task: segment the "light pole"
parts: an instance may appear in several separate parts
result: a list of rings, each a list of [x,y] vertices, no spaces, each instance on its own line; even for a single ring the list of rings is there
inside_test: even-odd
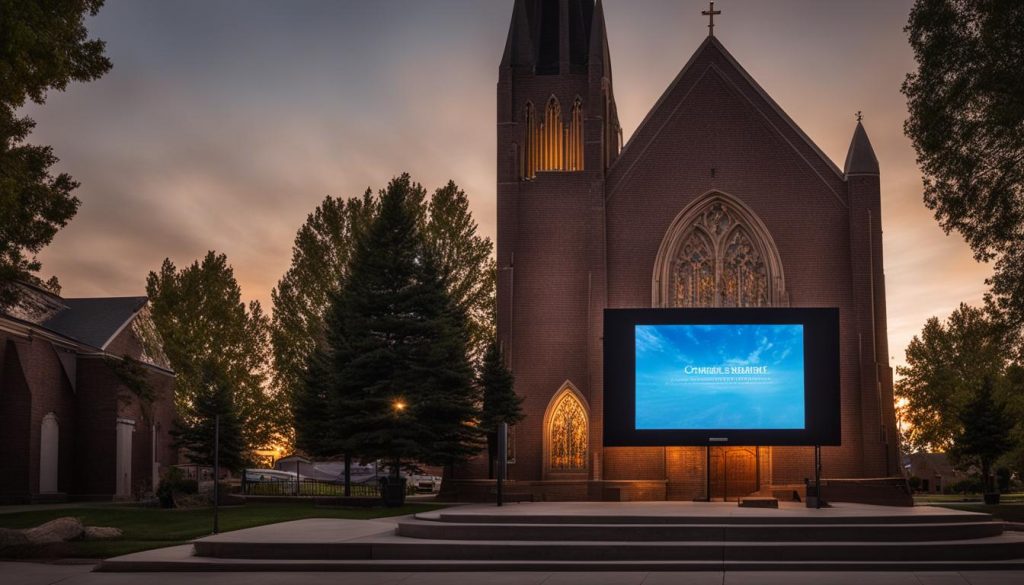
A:
[[[219,533],[219,419],[219,415],[215,415],[214,452],[214,483],[213,496],[214,500],[213,507],[214,514],[213,525],[213,534]]]

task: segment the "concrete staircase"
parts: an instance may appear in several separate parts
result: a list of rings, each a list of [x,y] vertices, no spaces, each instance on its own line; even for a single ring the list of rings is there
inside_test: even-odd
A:
[[[630,514],[627,507],[616,514],[564,512],[551,505],[552,513],[544,513],[544,504],[522,504],[525,514],[481,506],[430,513],[400,519],[392,530],[351,540],[246,538],[242,530],[235,539],[225,535],[195,541],[193,554],[171,562],[146,565],[132,555],[104,562],[100,571],[140,570],[395,571],[568,570],[577,571],[784,570],[960,570],[985,568],[1024,569],[1024,533],[1004,531],[1004,524],[987,515],[935,509],[886,514],[883,507],[856,507],[840,512],[799,509],[732,512],[737,507],[720,507],[721,513],[681,514]]]

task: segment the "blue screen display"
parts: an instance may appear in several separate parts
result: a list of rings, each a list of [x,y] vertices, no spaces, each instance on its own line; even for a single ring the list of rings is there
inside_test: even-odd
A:
[[[635,325],[636,429],[803,429],[805,425],[804,382],[804,337],[803,324],[712,324],[708,325]]]

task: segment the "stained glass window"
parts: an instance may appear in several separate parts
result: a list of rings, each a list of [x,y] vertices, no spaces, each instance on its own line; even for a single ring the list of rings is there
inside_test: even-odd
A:
[[[739,220],[736,214],[722,201],[715,201],[693,220],[676,252],[672,263],[669,305],[679,307],[750,307],[770,305],[769,284],[769,272],[764,259],[749,231]]]
[[[585,410],[579,399],[571,392],[566,391],[558,400],[552,411],[550,419],[550,466],[552,471],[586,471],[586,466],[589,440],[588,435],[588,424]]]

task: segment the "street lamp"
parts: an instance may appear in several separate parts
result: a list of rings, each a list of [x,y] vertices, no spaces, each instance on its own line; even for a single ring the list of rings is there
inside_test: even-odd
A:
[[[398,413],[403,412],[407,407],[406,403],[400,399],[396,399],[392,404],[393,409]]]

